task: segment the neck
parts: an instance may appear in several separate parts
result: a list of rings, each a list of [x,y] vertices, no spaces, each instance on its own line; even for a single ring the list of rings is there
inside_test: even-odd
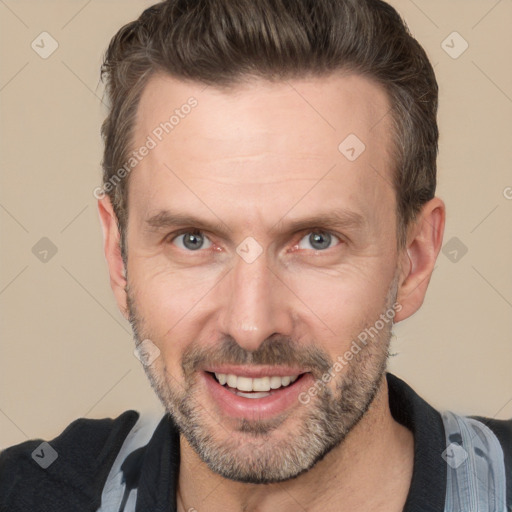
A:
[[[263,485],[242,483],[228,480],[210,470],[199,458],[195,452],[182,437],[181,442],[181,458],[178,488],[178,512],[184,512],[197,509],[212,512],[269,512],[277,510],[288,512],[304,509],[313,512],[319,511],[354,512],[372,509],[393,512],[403,511],[412,475],[414,452],[414,442],[412,433],[394,420],[389,409],[387,380],[384,376],[376,397],[368,411],[340,445],[333,449],[309,471],[296,478],[280,483]]]

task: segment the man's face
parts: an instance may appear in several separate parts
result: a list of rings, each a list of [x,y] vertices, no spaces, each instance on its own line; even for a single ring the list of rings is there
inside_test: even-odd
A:
[[[396,201],[392,185],[391,135],[388,98],[380,87],[357,75],[341,75],[328,78],[274,83],[255,81],[225,91],[161,76],[153,77],[142,94],[135,129],[135,149],[145,144],[149,135],[157,143],[130,174],[127,234],[127,288],[130,319],[138,342],[149,338],[161,355],[145,369],[156,392],[176,420],[184,437],[213,471],[232,479],[250,482],[285,481],[308,469],[345,438],[371,404],[384,376],[392,321],[378,322],[382,314],[392,317],[397,288]],[[194,108],[181,110],[180,120],[160,142],[153,131],[192,96],[198,101]],[[359,334],[373,328],[365,343]],[[353,358],[343,356],[352,349]]]

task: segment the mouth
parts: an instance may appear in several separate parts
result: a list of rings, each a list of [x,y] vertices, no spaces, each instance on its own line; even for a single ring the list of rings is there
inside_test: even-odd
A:
[[[284,376],[266,376],[255,378],[248,377],[232,374],[220,373],[211,373],[218,383],[232,393],[236,395],[251,399],[257,399],[266,397],[276,393],[283,388],[289,387],[296,381],[300,379],[305,374]]]
[[[233,367],[210,369],[201,372],[204,382],[211,397],[223,414],[228,417],[251,420],[261,420],[271,418],[301,405],[298,399],[299,394],[313,384],[313,377],[311,373],[287,368],[254,368]]]

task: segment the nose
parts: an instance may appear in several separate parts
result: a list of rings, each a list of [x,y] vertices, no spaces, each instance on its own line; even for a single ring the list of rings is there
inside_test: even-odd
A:
[[[228,334],[243,348],[249,351],[256,351],[265,339],[275,334],[291,336],[293,327],[293,321],[291,312],[292,302],[289,290],[278,277],[274,271],[269,268],[265,254],[261,254],[255,261],[249,263],[237,255],[234,266],[224,281],[221,293],[225,294],[226,299],[223,303],[223,308],[219,316],[220,328],[223,334]]]

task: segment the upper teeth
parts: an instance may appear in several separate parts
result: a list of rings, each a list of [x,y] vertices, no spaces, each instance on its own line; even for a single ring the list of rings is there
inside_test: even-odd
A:
[[[268,376],[260,378],[253,378],[238,376],[231,374],[214,373],[220,384],[226,384],[241,391],[260,391],[262,392],[287,386],[294,382],[298,377],[297,375],[293,376],[286,376],[282,377],[278,376]]]

